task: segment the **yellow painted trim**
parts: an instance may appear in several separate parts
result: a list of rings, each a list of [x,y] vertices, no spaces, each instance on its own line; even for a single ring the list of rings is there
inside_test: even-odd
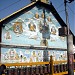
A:
[[[53,64],[59,64],[66,63],[68,61],[62,60],[60,61],[53,61]]]
[[[35,66],[40,65],[50,64],[50,62],[32,62],[28,63],[4,63],[5,65],[10,67],[11,66],[28,66],[37,65]],[[0,65],[2,64],[1,62]]]
[[[27,63],[0,63],[0,65],[3,64],[5,64],[7,66],[24,66],[37,65],[42,65],[47,64],[51,64],[51,62],[31,62]],[[61,61],[53,61],[53,64],[60,64],[68,62],[63,60]],[[74,61],[75,63],[75,60]],[[75,71],[75,70],[74,69],[74,71]]]

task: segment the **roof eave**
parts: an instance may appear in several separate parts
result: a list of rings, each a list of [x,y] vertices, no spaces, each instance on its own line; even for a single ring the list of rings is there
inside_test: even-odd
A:
[[[33,2],[28,5],[15,12],[9,15],[2,19],[0,19],[0,23],[1,22],[14,15],[23,10],[32,5],[36,3],[37,2]]]

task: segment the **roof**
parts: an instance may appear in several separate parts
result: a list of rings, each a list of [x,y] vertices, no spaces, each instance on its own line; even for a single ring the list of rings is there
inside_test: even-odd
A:
[[[51,11],[51,12],[57,20],[62,27],[65,27],[63,26],[67,27],[67,26],[63,20],[61,18],[57,12],[52,4],[53,3],[47,4],[40,1],[35,1],[37,2],[33,2],[26,6],[15,12],[10,15],[9,15],[6,17],[0,20],[0,23],[2,23],[6,21],[8,21],[9,18],[11,18],[17,14],[18,14],[24,10],[31,8],[36,5],[43,6],[47,9]],[[71,31],[70,29],[70,31],[73,36],[73,43],[75,46],[75,37],[73,33]]]

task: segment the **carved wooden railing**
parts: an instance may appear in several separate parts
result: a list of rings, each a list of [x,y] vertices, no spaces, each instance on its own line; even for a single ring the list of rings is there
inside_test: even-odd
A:
[[[6,67],[7,67],[5,75],[61,75],[68,74],[68,72],[67,61],[64,60],[60,61],[53,61],[52,56],[50,58],[50,62],[37,62],[23,63],[5,63]],[[74,70],[75,68],[75,64],[74,65]],[[73,61],[75,62],[75,60]],[[1,65],[1,64],[0,63],[0,65]],[[12,68],[13,67],[15,68]]]

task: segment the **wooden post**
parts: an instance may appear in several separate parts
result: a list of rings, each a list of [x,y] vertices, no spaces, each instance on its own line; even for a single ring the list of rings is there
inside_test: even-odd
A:
[[[51,75],[53,75],[54,71],[53,66],[53,59],[51,54],[50,59],[50,63],[51,67],[50,65]]]
[[[74,59],[73,46],[73,37],[70,33],[68,36],[68,37],[67,41],[68,39],[67,43],[68,45],[67,44],[68,48],[67,46],[68,51],[67,49],[68,62],[68,75],[74,75],[74,61],[73,63]]]
[[[74,35],[70,34],[70,28],[68,24],[68,14],[67,7],[67,3],[70,3],[74,0],[68,0],[70,1],[64,0],[65,9],[66,19],[67,31],[67,55],[68,61],[67,59],[68,69],[68,75],[74,75],[74,71],[73,67],[74,69],[73,65],[74,66],[73,62],[74,58],[73,51],[73,36]]]

